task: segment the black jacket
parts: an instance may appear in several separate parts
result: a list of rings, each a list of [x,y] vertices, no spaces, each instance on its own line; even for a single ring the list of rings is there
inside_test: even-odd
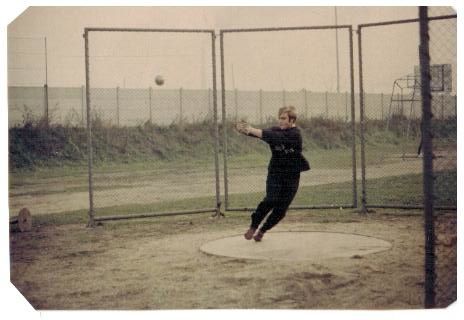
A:
[[[282,129],[279,127],[271,127],[262,131],[262,140],[269,144],[272,154],[272,156],[268,168],[268,173],[297,173],[311,169],[309,163],[302,154],[302,139],[300,131],[297,127],[294,127],[286,129]]]

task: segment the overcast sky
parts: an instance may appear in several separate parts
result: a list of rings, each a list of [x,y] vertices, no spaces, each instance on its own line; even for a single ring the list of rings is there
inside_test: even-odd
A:
[[[79,86],[85,84],[84,41],[82,35],[85,27],[159,28],[214,29],[219,34],[219,29],[242,28],[310,26],[349,25],[384,21],[417,18],[418,7],[336,7],[285,7],[198,7],[30,7],[8,25],[8,85],[41,86],[47,81],[49,86]],[[349,91],[350,78],[348,29],[341,29],[337,33],[333,30],[226,34],[224,40],[225,54],[225,75],[226,89],[236,88],[246,90],[298,90],[304,88],[314,91]],[[91,33],[89,38],[90,58],[90,87],[151,87],[156,74],[162,74],[166,80],[165,88],[212,88],[212,72],[211,39],[208,34],[112,33]],[[417,51],[418,31],[417,24],[392,27],[382,27],[366,30],[363,41],[363,66],[365,70],[366,91],[388,92],[396,78],[410,74],[418,63]],[[456,46],[456,24],[446,26],[446,37],[454,40],[445,51],[440,52],[441,62],[455,64]],[[355,80],[357,85],[357,34],[353,33]],[[451,7],[434,8],[433,14],[449,14],[454,12]],[[220,88],[220,64],[217,58],[218,82]],[[219,40],[215,44],[219,55]],[[47,74],[44,70],[47,61]],[[47,48],[45,52],[45,37]]]

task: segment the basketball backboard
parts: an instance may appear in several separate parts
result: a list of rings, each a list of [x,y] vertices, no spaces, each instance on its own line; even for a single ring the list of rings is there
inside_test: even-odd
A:
[[[430,66],[431,81],[430,86],[431,84],[431,91],[436,92],[452,92],[452,68],[451,64],[434,64]],[[419,88],[420,86],[420,68],[416,65],[414,68],[414,74],[416,79],[417,79],[416,83]]]

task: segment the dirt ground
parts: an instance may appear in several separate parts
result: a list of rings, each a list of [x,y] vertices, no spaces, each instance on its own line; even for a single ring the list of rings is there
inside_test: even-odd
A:
[[[289,212],[286,218],[265,236],[272,237],[272,231],[327,231],[351,233],[376,237],[390,242],[392,246],[390,250],[368,255],[294,262],[237,259],[205,254],[198,249],[208,241],[243,233],[248,225],[248,213],[227,213],[226,218],[212,218],[207,214],[106,223],[93,229],[81,225],[37,226],[29,233],[12,232],[10,238],[11,260],[11,280],[34,307],[41,310],[98,309],[315,309],[401,309],[422,308],[424,297],[424,238],[423,219],[420,212],[401,212],[379,211],[365,215],[346,210],[315,211],[301,210]],[[456,213],[440,215],[437,221],[437,235],[439,302],[446,304],[456,296]]]
[[[205,254],[199,250],[203,244],[219,238],[242,234],[248,225],[248,213],[228,212],[226,218],[214,219],[205,214],[115,222],[108,222],[93,229],[80,225],[43,226],[35,225],[31,233],[10,232],[11,280],[34,307],[41,310],[100,309],[333,309],[399,309],[422,308],[424,299],[424,230],[422,212],[397,212],[381,210],[366,216],[347,210],[306,210],[290,211],[285,219],[265,237],[272,237],[272,231],[319,231],[350,233],[375,237],[390,242],[392,246],[390,250],[362,256],[302,261],[273,261],[238,259]],[[110,178],[118,189],[96,190],[96,206],[130,203],[144,203],[210,195],[214,192],[214,175],[196,170],[183,175],[185,182],[172,183],[172,179],[178,179],[179,172],[164,174],[162,179],[153,179],[148,173],[117,173],[101,176],[95,185],[102,186]],[[88,208],[88,192],[76,191],[86,185],[86,179],[72,177],[37,180],[28,185],[10,188],[10,215],[15,214],[20,207],[28,206],[34,215]],[[440,307],[449,304],[456,296],[456,212],[437,217],[437,300]],[[398,159],[367,168],[368,177],[373,178],[422,172],[422,159],[417,158],[399,162]],[[247,170],[245,176],[231,170],[230,193],[258,192],[257,185],[264,186],[265,172],[261,169]],[[302,178],[301,185],[312,185],[351,180],[351,169],[331,170],[314,169]],[[436,161],[444,168],[457,166],[454,156],[452,162]],[[255,186],[249,186],[250,177],[257,178]]]

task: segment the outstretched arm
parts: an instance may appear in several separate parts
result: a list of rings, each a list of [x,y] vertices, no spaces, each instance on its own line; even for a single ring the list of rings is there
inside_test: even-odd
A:
[[[262,129],[261,129],[250,127],[249,130],[248,135],[254,136],[258,138],[262,138]]]
[[[251,127],[249,124],[243,121],[236,123],[236,130],[241,133],[246,135],[253,136],[258,138],[262,138],[262,129],[259,129]]]

